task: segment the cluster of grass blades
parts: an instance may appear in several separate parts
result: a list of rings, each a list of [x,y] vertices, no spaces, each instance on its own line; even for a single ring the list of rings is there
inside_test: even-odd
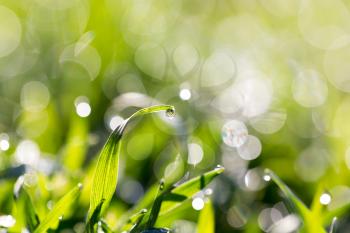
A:
[[[323,191],[321,188],[319,192],[316,193],[310,208],[308,208],[293,192],[272,170],[266,169],[265,172],[278,187],[282,191],[290,205],[298,215],[301,218],[302,224],[300,231],[302,233],[326,233],[325,227],[329,226],[329,233],[335,233],[335,226],[337,218],[336,216],[342,214],[348,206],[341,207],[330,212],[323,209],[320,203],[319,198]]]
[[[191,207],[192,198],[203,190],[215,177],[223,172],[225,168],[218,166],[210,171],[179,184],[167,184],[162,180],[159,184],[152,186],[140,201],[120,218],[117,229],[113,229],[103,220],[103,216],[107,209],[116,189],[118,177],[118,167],[119,155],[124,131],[129,122],[135,117],[154,112],[165,111],[168,116],[175,114],[175,110],[173,106],[167,105],[161,105],[142,109],[136,112],[116,128],[108,138],[99,155],[92,182],[90,197],[90,205],[86,219],[85,232],[90,233],[95,232],[150,233],[164,233],[169,232],[168,228],[172,222]],[[20,176],[15,186],[14,194],[16,202],[16,214],[21,216],[27,229],[31,232],[38,233],[50,232],[57,228],[64,215],[74,208],[82,188],[80,183],[60,199],[43,219],[39,219],[29,193],[23,184],[23,180]],[[205,198],[205,205],[199,214],[198,228],[200,233],[214,233],[215,220],[212,205],[208,198]],[[15,228],[13,232],[22,231]]]

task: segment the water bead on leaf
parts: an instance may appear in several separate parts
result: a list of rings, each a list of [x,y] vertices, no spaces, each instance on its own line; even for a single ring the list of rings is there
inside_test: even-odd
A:
[[[166,110],[166,116],[169,118],[174,118],[175,116],[175,109],[174,108],[170,108]]]
[[[237,120],[231,120],[224,125],[222,129],[222,137],[225,144],[231,147],[236,147],[236,148],[241,146],[247,141],[248,137],[248,131],[244,123]]]

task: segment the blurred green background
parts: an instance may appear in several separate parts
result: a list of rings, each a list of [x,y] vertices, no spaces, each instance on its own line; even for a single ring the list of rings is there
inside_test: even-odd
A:
[[[77,207],[60,225],[58,232],[81,232],[88,207],[91,178],[98,153],[110,132],[124,119],[139,108],[163,103],[175,105],[176,118],[170,119],[163,114],[144,117],[133,124],[123,143],[117,191],[106,216],[106,222],[115,227],[121,214],[139,200],[152,184],[164,177],[170,182],[175,182],[187,173],[193,177],[222,163],[227,171],[211,184],[213,202],[215,206],[216,232],[272,232],[271,227],[282,221],[293,223],[291,228],[285,227],[280,233],[295,232],[302,223],[288,208],[278,190],[264,175],[264,168],[270,168],[284,180],[307,205],[320,199],[324,212],[350,204],[350,122],[350,2],[338,0],[114,0],[0,0],[0,216],[10,215],[13,207],[13,188],[18,177],[23,175],[25,184],[30,188],[39,215],[44,216],[59,198],[78,182],[82,182],[85,187]],[[192,210],[171,224],[177,233],[196,232],[197,210]],[[338,232],[346,232],[350,227],[350,215],[345,212],[339,217]],[[315,193],[323,193],[323,199]]]

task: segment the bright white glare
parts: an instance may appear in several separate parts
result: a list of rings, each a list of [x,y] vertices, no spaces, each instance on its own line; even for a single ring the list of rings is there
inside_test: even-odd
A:
[[[208,196],[212,195],[213,194],[213,190],[210,188],[209,188],[205,190],[204,194]]]
[[[76,112],[79,116],[84,118],[85,117],[89,116],[91,112],[91,107],[89,103],[88,104],[88,99],[85,97],[78,97],[75,102],[76,110]]]
[[[296,215],[292,214],[291,214],[274,223],[272,227],[270,228],[268,232],[275,233],[291,233],[296,231],[299,227],[301,223],[299,219]]]
[[[196,165],[197,164],[201,162],[203,158],[203,150],[201,146],[195,143],[190,143],[188,146],[188,164]]]
[[[189,100],[191,97],[191,91],[188,89],[181,89],[179,93],[180,98],[183,100]]]
[[[21,164],[25,164],[33,166],[37,166],[39,161],[40,155],[40,150],[37,144],[34,142],[30,140],[24,140],[20,142],[16,149],[15,156],[17,162]]]
[[[271,180],[271,176],[266,174],[266,175],[263,176],[263,179],[267,182]]]
[[[331,200],[331,197],[329,193],[323,193],[320,197],[320,202],[322,205],[326,205],[330,204]]]
[[[193,209],[197,210],[198,211],[202,210],[204,207],[204,200],[202,198],[198,197],[197,197],[193,199],[192,204]]]
[[[262,146],[260,141],[257,137],[250,135],[249,135],[247,140],[242,146],[237,149],[240,157],[245,160],[251,160],[255,159],[260,155],[262,148]]]
[[[273,90],[271,82],[267,79],[261,78],[255,78],[264,75],[259,72],[255,72],[249,72],[241,74],[242,80],[236,84],[236,90],[240,91],[242,95],[242,101],[243,99],[242,108],[242,114],[246,117],[250,118],[258,116],[266,112],[268,109],[272,100],[273,94]]]
[[[115,116],[111,117],[111,118],[109,122],[109,126],[111,130],[115,130],[124,120],[122,117],[118,116]]]
[[[265,185],[262,181],[262,179],[261,175],[259,171],[259,169],[255,168],[248,171],[247,172],[244,177],[244,183],[247,189],[251,191],[257,191],[261,189]]]
[[[0,150],[5,151],[7,151],[9,148],[10,147],[9,138],[7,134],[0,134]]]
[[[222,137],[225,144],[231,147],[239,147],[241,146],[247,141],[248,137],[248,131],[244,123],[237,120],[232,120],[224,124],[222,131]]]
[[[15,226],[13,225],[17,222],[16,221],[11,215],[2,215],[4,216],[0,216],[0,227],[11,228],[9,227]]]

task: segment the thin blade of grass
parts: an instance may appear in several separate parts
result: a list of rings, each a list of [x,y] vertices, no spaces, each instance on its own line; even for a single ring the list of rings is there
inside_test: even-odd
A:
[[[303,221],[303,226],[300,232],[315,233],[326,233],[326,232],[322,226],[321,222],[319,221],[319,217],[318,215],[314,215],[306,206],[291,190],[275,173],[268,169],[265,169],[265,173],[270,176],[272,180],[281,190],[293,206],[298,214],[299,214]]]
[[[281,190],[288,199],[289,200],[290,200],[299,214],[303,217],[305,217],[310,214],[310,211],[305,205],[290,189],[276,174],[269,169],[267,169],[266,168],[265,173],[271,177],[271,178]]]
[[[101,208],[98,214],[98,218],[101,216],[107,207],[115,191],[117,185],[119,156],[121,145],[122,137],[125,129],[128,123],[134,118],[145,114],[152,113],[160,111],[165,111],[169,112],[174,113],[174,107],[169,105],[160,105],[158,106],[153,106],[146,108],[140,110],[136,112],[127,119],[113,131],[100,153],[93,178],[90,199],[90,207],[88,213],[87,221],[91,224],[95,224],[97,222],[90,221],[93,214],[96,213],[96,209],[100,204],[103,201]]]
[[[332,223],[330,227],[329,233],[333,233],[335,230],[336,223],[337,219],[337,217],[334,217],[332,221]]]
[[[58,201],[56,205],[53,208],[43,220],[34,232],[35,233],[42,233],[47,232],[47,230],[56,225],[59,220],[59,218],[65,214],[68,210],[70,210],[76,201],[82,189],[82,186],[80,183]]]
[[[190,198],[194,195],[200,191],[210,183],[213,179],[224,171],[223,167],[219,166],[213,170],[203,174],[203,175],[194,178],[186,182],[185,182],[173,189],[168,193],[164,195],[162,205],[160,211],[160,215],[164,214],[181,205],[182,201],[183,201]]]
[[[197,233],[214,233],[215,231],[215,216],[213,207],[211,202],[210,200],[206,202],[204,208],[200,211],[197,228]]]

